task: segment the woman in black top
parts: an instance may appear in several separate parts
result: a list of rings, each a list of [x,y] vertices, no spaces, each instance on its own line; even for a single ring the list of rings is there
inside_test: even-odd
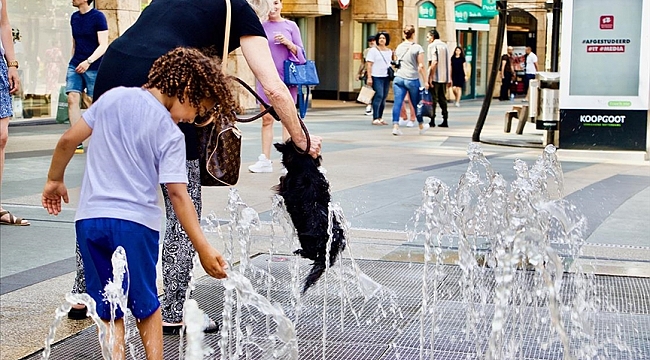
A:
[[[462,93],[463,88],[467,79],[465,69],[466,60],[463,51],[461,47],[456,47],[453,54],[451,58],[451,71],[453,91],[455,98],[455,106],[458,107]]]
[[[121,36],[112,42],[105,54],[98,72],[94,91],[96,99],[110,89],[120,86],[141,86],[146,83],[149,70],[156,59],[170,50],[179,46],[199,48],[211,47],[218,50],[219,56],[223,48],[225,35],[226,5],[225,0],[154,0],[145,8],[136,22]],[[229,51],[241,47],[244,57],[258,80],[262,85],[267,96],[294,142],[304,150],[307,142],[299,123],[293,99],[287,87],[279,77],[274,65],[260,18],[266,18],[271,8],[267,0],[232,0]],[[164,291],[165,295],[162,303],[163,329],[164,334],[178,333],[182,320],[182,310],[195,251],[175,216],[166,190],[163,186],[167,216],[162,258]],[[200,173],[198,165],[198,140],[194,124],[178,124],[185,135],[189,192],[200,218],[201,210],[201,196]],[[73,289],[74,293],[86,292],[78,253],[77,277]],[[310,136],[311,147],[308,152],[315,157],[320,153],[321,137]],[[211,320],[205,331],[216,331],[219,327]],[[79,317],[85,318],[84,310]],[[257,15],[252,6],[257,7]]]

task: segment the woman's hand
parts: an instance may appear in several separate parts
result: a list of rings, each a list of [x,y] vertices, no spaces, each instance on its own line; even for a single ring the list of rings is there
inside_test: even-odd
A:
[[[317,158],[320,154],[321,153],[322,139],[320,136],[310,135],[310,146],[309,153],[313,158]],[[306,148],[306,140],[297,140],[299,141],[294,140],[295,145],[299,148],[303,150],[307,149]]]
[[[284,45],[289,48],[295,46],[291,41],[282,34],[277,34],[273,37],[275,41],[280,43],[280,44]]]
[[[367,82],[366,80],[366,84],[369,86],[372,86],[373,84],[373,82],[372,77],[368,77]]]
[[[20,79],[16,68],[14,67],[9,67],[8,70],[8,80],[10,87],[10,91],[9,89],[10,94],[14,94],[15,93],[19,90],[20,86]]]

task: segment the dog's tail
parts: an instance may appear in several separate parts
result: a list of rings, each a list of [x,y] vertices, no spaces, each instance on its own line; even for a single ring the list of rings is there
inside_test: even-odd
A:
[[[304,285],[302,292],[304,294],[308,288],[315,284],[325,271],[326,270],[326,266],[324,262],[314,262],[310,271],[305,280]]]

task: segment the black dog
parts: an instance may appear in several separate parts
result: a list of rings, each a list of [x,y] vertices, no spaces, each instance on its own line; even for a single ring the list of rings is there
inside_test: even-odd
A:
[[[282,162],[288,173],[280,178],[280,183],[274,188],[283,199],[287,210],[297,231],[298,237],[302,248],[295,251],[294,253],[308,259],[313,260],[313,266],[304,283],[303,293],[320,278],[326,268],[326,249],[329,238],[328,231],[328,208],[331,198],[329,184],[325,177],[318,168],[322,159],[320,156],[316,159],[307,154],[302,154],[298,152],[294,144],[290,140],[285,143],[275,143],[275,147],[282,155]],[[333,220],[333,240],[331,244],[329,260],[330,266],[334,264],[339,253],[343,251],[346,245],[344,232],[338,219],[334,213]]]

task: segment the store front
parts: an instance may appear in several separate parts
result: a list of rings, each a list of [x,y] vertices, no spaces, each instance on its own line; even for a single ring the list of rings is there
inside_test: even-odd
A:
[[[59,92],[65,81],[67,65],[71,55],[72,41],[71,31],[69,23],[71,14],[75,11],[69,0],[50,0],[46,2],[41,0],[7,0],[7,12],[12,28],[14,46],[19,66],[18,72],[21,80],[21,90],[13,96],[14,119],[29,118],[52,117],[56,115]]]
[[[489,21],[495,15],[486,11],[481,7],[472,3],[462,3],[455,6],[455,19],[456,37],[458,45],[463,49],[467,64],[467,69],[469,73],[468,80],[463,91],[462,99],[470,99],[486,95],[489,71],[488,67]],[[449,49],[452,54],[455,49]]]
[[[516,94],[524,94],[524,86],[523,78],[525,74],[524,70],[525,58],[525,47],[530,46],[533,53],[537,53],[537,20],[533,15],[522,9],[512,9],[508,10],[507,21],[507,45],[513,47],[514,65],[516,76],[513,80],[513,85],[512,92]]]

